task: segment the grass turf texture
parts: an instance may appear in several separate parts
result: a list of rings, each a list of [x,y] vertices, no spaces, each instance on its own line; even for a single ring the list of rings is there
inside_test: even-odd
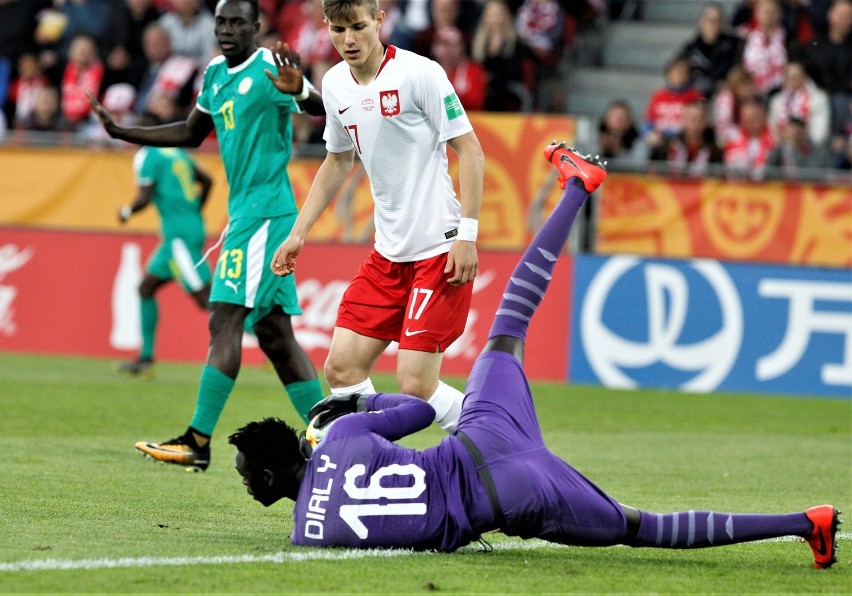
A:
[[[205,474],[188,474],[181,468],[147,461],[132,448],[136,440],[163,440],[181,433],[190,417],[201,366],[159,363],[153,382],[117,376],[105,360],[0,354],[0,528],[0,592],[269,593],[411,593],[432,591],[466,593],[849,593],[852,586],[849,539],[840,539],[839,561],[830,571],[814,571],[809,546],[790,540],[686,551],[618,547],[594,549],[551,546],[539,541],[522,542],[499,534],[486,535],[496,550],[486,555],[473,546],[452,554],[407,554],[390,557],[366,557],[361,553],[296,549],[289,544],[292,505],[285,501],[265,509],[247,496],[233,467],[233,450],[225,437],[242,423],[274,414],[301,428],[273,373],[261,368],[244,368],[214,436],[211,467]],[[542,426],[549,446],[620,501],[651,511],[698,509],[745,512],[792,512],[829,501],[852,516],[850,401],[742,395],[688,395],[657,391],[620,391],[542,383],[532,385]],[[97,568],[120,559],[129,560],[114,569],[8,570],[10,563],[49,560],[76,562],[92,560]],[[443,434],[435,427],[403,441],[418,448],[436,443]],[[394,389],[392,377],[375,377],[377,388]],[[840,527],[847,537],[851,524]]]

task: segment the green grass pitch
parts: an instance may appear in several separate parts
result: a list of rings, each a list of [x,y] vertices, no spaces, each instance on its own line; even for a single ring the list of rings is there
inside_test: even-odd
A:
[[[451,554],[298,550],[289,544],[292,505],[285,501],[265,509],[247,496],[233,467],[233,452],[226,435],[249,420],[275,414],[295,425],[297,419],[272,372],[252,366],[243,370],[214,436],[211,468],[202,475],[145,460],[132,448],[135,440],[165,440],[181,433],[192,414],[200,365],[160,364],[154,381],[116,376],[109,360],[0,354],[0,593],[518,593],[852,593],[852,523],[841,527],[839,561],[830,571],[814,571],[809,547],[793,539],[688,551],[626,548],[570,548],[488,534],[495,551],[484,554],[476,544]],[[792,512],[829,501],[852,516],[852,402],[844,400],[737,395],[689,395],[660,391],[623,391],[536,382],[533,387],[544,435],[552,449],[622,502],[653,511],[696,509],[748,512]],[[431,428],[404,442],[422,448],[441,440],[440,429]],[[377,388],[394,390],[392,377],[375,377]],[[448,379],[460,388],[462,379]]]

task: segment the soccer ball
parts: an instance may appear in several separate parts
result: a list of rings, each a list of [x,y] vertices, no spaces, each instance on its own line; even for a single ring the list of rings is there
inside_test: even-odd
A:
[[[323,426],[318,426],[319,420],[321,414],[319,414],[310,421],[306,430],[305,437],[312,449],[315,449],[324,437],[333,424],[334,420]]]

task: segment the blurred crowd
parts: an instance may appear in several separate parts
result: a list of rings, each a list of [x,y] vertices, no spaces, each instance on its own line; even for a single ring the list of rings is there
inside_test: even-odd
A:
[[[761,180],[768,170],[793,179],[818,174],[817,169],[834,168],[849,171],[852,158],[852,0],[749,0],[739,3],[733,15],[726,15],[722,4],[709,2],[701,9],[695,34],[665,66],[663,85],[652,94],[640,119],[635,118],[627,101],[617,100],[608,105],[599,123],[599,149],[606,157],[665,163],[668,170],[701,177],[716,165],[728,173]]]
[[[700,176],[715,164],[759,178],[766,167],[776,167],[791,175],[814,168],[850,168],[852,145],[852,0],[743,0],[729,16],[721,4],[707,3],[701,10],[695,35],[666,65],[663,85],[652,94],[642,117],[632,114],[629,101],[617,99],[604,109],[598,128],[599,152],[606,157],[667,164],[675,170]],[[89,109],[85,91],[92,89],[119,121],[131,122],[144,113],[162,123],[183,119],[194,104],[204,66],[218,52],[213,33],[215,0],[0,0],[0,136],[7,130],[64,131],[91,141],[107,142]],[[617,18],[642,18],[640,0],[378,0],[386,16],[381,32],[383,41],[431,57],[444,67],[467,111],[540,111],[537,92],[542,78],[559,74],[579,29]],[[262,15],[258,44],[267,48],[280,39],[300,53],[305,74],[319,87],[325,71],[339,60],[323,24],[321,0],[259,0]],[[323,119],[302,118],[297,123],[297,141],[320,142]]]
[[[121,119],[129,120],[147,111],[165,123],[183,118],[191,108],[205,66],[217,52],[213,31],[216,0],[0,0],[0,99],[5,129],[69,131],[97,136],[84,90],[93,89],[107,108]],[[571,23],[594,18],[603,7],[604,0],[378,0],[386,15],[382,31],[383,41],[434,58],[446,68],[467,110],[515,111],[528,107],[535,91],[537,67],[552,68],[559,62]],[[261,15],[260,45],[266,47],[281,39],[301,54],[304,71],[318,87],[326,70],[340,60],[324,27],[320,0],[259,0]],[[300,126],[299,140],[315,140],[322,131],[315,121]]]

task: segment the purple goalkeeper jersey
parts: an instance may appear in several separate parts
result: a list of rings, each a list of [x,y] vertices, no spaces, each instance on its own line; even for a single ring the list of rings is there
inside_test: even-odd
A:
[[[381,410],[343,416],[336,421],[309,460],[294,510],[295,524],[292,543],[307,546],[388,547],[452,551],[478,538],[483,532],[497,528],[510,535],[576,545],[609,545],[617,543],[626,535],[626,517],[619,503],[546,448],[521,363],[508,353],[491,350],[480,355],[471,372],[456,434],[443,439],[438,446],[419,452],[391,442],[429,426],[435,415],[430,404],[408,395],[380,394],[368,397],[368,410]]]
[[[434,420],[434,409],[424,401],[399,394],[379,394],[368,397],[368,412],[346,415],[334,423],[308,462],[294,510],[293,545],[320,547],[340,546],[361,548],[388,547],[451,551],[478,539],[483,532],[497,527],[491,503],[467,449],[456,437],[447,437],[437,446],[421,451],[406,448],[391,442],[427,427]]]

